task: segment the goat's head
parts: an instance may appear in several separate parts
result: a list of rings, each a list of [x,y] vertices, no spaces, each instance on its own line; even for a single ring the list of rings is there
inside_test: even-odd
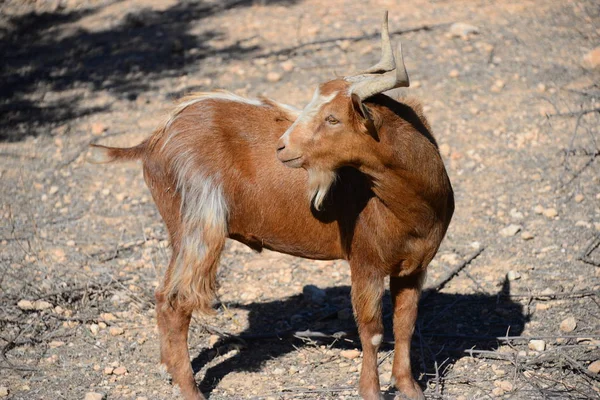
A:
[[[370,111],[363,103],[367,98],[394,88],[409,86],[409,79],[403,62],[401,46],[398,46],[398,67],[389,35],[387,10],[383,19],[381,36],[382,48],[382,59],[369,69],[354,75],[326,82],[317,88],[310,103],[304,108],[297,119],[282,136],[278,144],[277,154],[280,161],[292,168],[305,168],[309,173],[309,191],[315,208],[319,209],[330,186],[335,179],[335,170],[344,166],[358,166],[365,148],[373,140],[378,141],[377,126]]]

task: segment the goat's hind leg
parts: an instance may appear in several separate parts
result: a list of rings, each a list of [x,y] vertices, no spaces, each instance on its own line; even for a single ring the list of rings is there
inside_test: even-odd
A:
[[[216,289],[216,273],[220,256],[225,240],[223,235],[215,235],[211,236],[205,231],[203,243],[194,243],[199,247],[189,248],[190,243],[182,243],[181,249],[174,249],[172,259],[168,269],[162,286],[156,293],[156,309],[160,340],[161,362],[170,374],[174,384],[179,386],[183,398],[187,400],[195,400],[204,399],[196,384],[191,366],[187,340],[192,312],[196,310],[206,313],[212,313],[211,305]]]

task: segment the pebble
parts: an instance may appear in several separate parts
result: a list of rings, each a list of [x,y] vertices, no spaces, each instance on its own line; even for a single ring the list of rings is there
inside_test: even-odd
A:
[[[280,73],[273,71],[272,71],[267,74],[267,80],[270,82],[277,82],[281,80],[282,76]]]
[[[521,274],[519,272],[512,270],[507,273],[507,278],[509,281],[513,281],[517,280],[521,278]]]
[[[112,375],[112,374],[114,370],[114,368],[112,367],[105,367],[103,371],[104,374],[107,375]]]
[[[53,195],[57,193],[59,189],[59,187],[57,186],[51,186],[48,193],[49,195]]]
[[[599,374],[600,372],[600,360],[596,360],[589,365],[587,369],[591,372],[595,374]]]
[[[554,218],[559,215],[558,214],[557,210],[554,208],[548,208],[543,211],[543,215],[547,217],[548,218]]]
[[[544,351],[546,347],[546,344],[544,340],[530,340],[528,345],[529,349],[540,352]]]
[[[9,391],[8,387],[2,386],[0,386],[0,397],[7,397],[9,395]]]
[[[509,237],[513,236],[519,232],[519,231],[523,228],[519,225],[512,224],[504,228],[499,232],[501,236],[505,237]]]
[[[584,55],[582,61],[582,66],[587,69],[600,69],[600,47],[596,47]]]
[[[52,341],[50,342],[49,343],[49,347],[52,348],[56,348],[61,347],[65,345],[65,342],[61,341]]]
[[[505,393],[503,389],[499,387],[497,387],[493,389],[492,392],[493,395],[498,397],[504,395],[504,393]]]
[[[325,301],[326,295],[325,291],[313,285],[306,285],[303,289],[303,294],[305,301],[318,305],[322,305]]]
[[[210,335],[208,341],[208,343],[210,347],[214,347],[215,344],[219,341],[220,337],[217,335]]]
[[[344,350],[340,352],[340,356],[351,360],[356,358],[360,356],[360,351],[355,349],[351,350]]]
[[[525,231],[521,233],[521,238],[524,240],[530,240],[534,238],[534,236],[531,232],[527,231]]]
[[[285,373],[285,370],[282,368],[275,368],[272,373],[275,375],[281,375]]]
[[[537,303],[535,308],[537,309],[535,310],[541,311],[548,310],[550,307],[551,306],[547,303]]]
[[[581,194],[577,194],[574,198],[575,202],[580,203],[584,200],[585,196]]]
[[[289,60],[282,62],[280,65],[282,69],[286,72],[291,72],[294,68],[295,67],[294,64],[291,60]]]
[[[544,207],[540,205],[536,205],[533,210],[534,210],[535,213],[539,215],[543,213],[545,209],[544,208]]]
[[[87,392],[85,395],[84,400],[102,400],[104,399],[104,395],[100,393],[94,392]]]
[[[454,78],[460,77],[459,76],[460,74],[458,70],[456,69],[454,69],[449,72],[449,77]]]
[[[451,254],[445,254],[440,257],[440,260],[453,266],[460,264],[461,260],[460,256],[458,254],[454,253],[449,253]]]
[[[40,311],[49,309],[54,308],[54,305],[46,301],[40,300],[38,300],[34,302],[33,305],[35,309],[36,310]]]
[[[116,368],[115,368],[112,373],[115,375],[124,375],[128,372],[126,368],[127,367],[121,366]]]
[[[575,330],[577,326],[577,323],[574,317],[571,316],[563,320],[560,324],[560,330],[564,332],[571,332]]]
[[[500,381],[495,381],[494,384],[496,387],[500,388],[504,391],[507,392],[511,392],[513,389],[514,388],[512,383],[509,381],[504,380]]]
[[[108,127],[104,124],[100,122],[96,122],[91,125],[91,130],[92,134],[97,136],[100,135],[108,129]]]
[[[34,303],[28,300],[20,300],[17,304],[18,307],[22,310],[28,311],[30,310],[34,310]]]
[[[124,333],[124,329],[120,327],[111,327],[109,330],[110,335],[113,336],[118,336],[123,334]]]
[[[117,319],[114,315],[115,314],[109,313],[101,313],[100,316],[100,318],[107,322],[114,321]]]
[[[99,325],[97,324],[90,324],[89,327],[90,332],[95,335],[98,334],[99,330]]]
[[[449,29],[449,33],[451,37],[460,37],[464,39],[468,39],[470,35],[479,33],[479,28],[473,25],[461,22],[456,22],[451,25]]]

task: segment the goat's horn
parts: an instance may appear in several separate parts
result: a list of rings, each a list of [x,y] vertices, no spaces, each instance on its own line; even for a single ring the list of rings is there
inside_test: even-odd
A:
[[[382,58],[378,63],[360,74],[345,78],[349,81],[355,82],[351,88],[351,92],[357,94],[362,101],[376,94],[399,87],[409,87],[409,79],[403,59],[401,43],[399,43],[396,58],[389,38],[388,21],[388,14],[386,10],[383,18],[381,38],[382,38]]]

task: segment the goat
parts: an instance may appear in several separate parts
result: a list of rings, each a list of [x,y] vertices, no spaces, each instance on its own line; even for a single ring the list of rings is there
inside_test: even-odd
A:
[[[249,100],[227,92],[201,93],[185,98],[171,114],[167,122],[139,145],[127,149],[92,145],[90,161],[100,163],[118,160],[142,160],[145,180],[169,233],[172,255],[164,280],[155,295],[161,359],[185,399],[204,399],[194,380],[187,345],[189,324],[193,310],[210,313],[217,288],[216,275],[219,260],[226,238],[234,239],[258,251],[264,248],[311,259],[346,259],[350,265],[352,286],[351,297],[363,352],[358,393],[365,399],[380,399],[380,386],[377,368],[377,352],[383,338],[382,303],[385,276],[390,276],[395,346],[392,374],[395,388],[409,399],[424,399],[423,392],[411,375],[410,344],[417,315],[418,301],[428,265],[436,253],[449,225],[454,209],[453,191],[431,130],[419,104],[411,100],[397,101],[381,93],[397,87],[410,86],[400,46],[395,57],[389,36],[386,11],[382,25],[382,57],[380,62],[362,73],[329,81],[318,86],[311,101],[301,112],[268,99]]]

